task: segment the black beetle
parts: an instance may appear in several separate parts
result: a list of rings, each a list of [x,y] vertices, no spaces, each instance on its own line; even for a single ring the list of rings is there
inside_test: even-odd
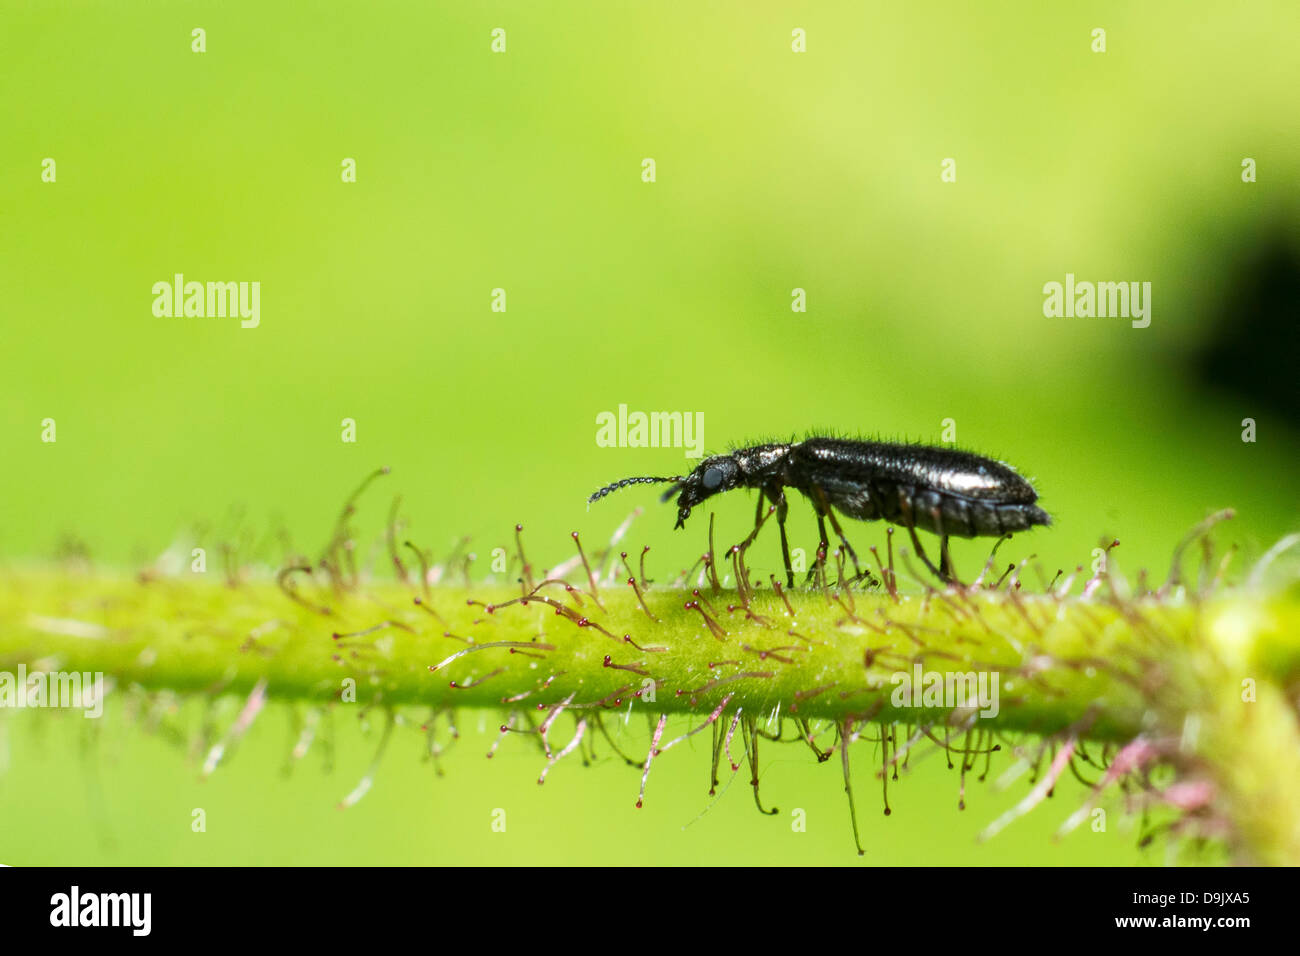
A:
[[[828,518],[857,569],[857,558],[834,513],[861,520],[887,520],[907,526],[920,559],[945,582],[953,579],[947,545],[949,537],[1001,536],[1051,523],[1049,515],[1036,505],[1037,495],[1031,484],[1007,464],[968,452],[924,445],[810,436],[803,441],[757,445],[706,458],[686,476],[624,478],[590,495],[589,503],[628,485],[643,483],[673,483],[661,498],[666,501],[679,492],[676,528],[682,527],[693,509],[714,495],[742,487],[761,490],[754,524],[759,527],[765,498],[776,506],[788,586],[795,586],[784,522],[788,511],[785,488],[795,488],[812,502],[820,532],[819,562],[829,548],[825,524]],[[915,533],[917,527],[941,536],[941,566],[936,569],[926,556]]]

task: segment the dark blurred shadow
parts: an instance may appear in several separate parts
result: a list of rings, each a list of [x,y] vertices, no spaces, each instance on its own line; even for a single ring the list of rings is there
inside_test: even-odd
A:
[[[1253,246],[1245,250],[1224,288],[1224,294],[1210,318],[1211,331],[1202,350],[1193,357],[1194,374],[1203,383],[1269,406],[1294,422],[1300,419],[1300,276],[1300,251],[1296,239],[1278,227],[1255,238]]]

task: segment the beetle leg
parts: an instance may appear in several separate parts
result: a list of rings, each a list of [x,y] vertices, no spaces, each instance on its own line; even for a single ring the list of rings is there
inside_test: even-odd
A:
[[[787,585],[791,590],[795,587],[792,567],[785,524],[788,512],[788,506],[784,490],[778,487],[774,490],[765,488],[765,494],[777,507],[777,516],[780,535],[782,554],[787,577]]]
[[[821,575],[824,584],[826,580],[826,573],[825,568],[829,547],[829,543],[825,525],[824,515],[819,508],[815,508],[818,524],[820,538],[815,568]]]
[[[949,536],[944,534],[941,538],[941,558],[939,567],[941,572],[949,582],[958,584],[962,583],[958,580],[954,569],[949,549]]]
[[[761,492],[757,500],[753,530],[738,544],[729,549],[728,553],[739,551],[743,554],[756,539],[767,518],[764,507],[764,497]]]
[[[943,520],[942,511],[938,505],[931,509],[931,514],[935,524],[936,533],[940,536],[940,557],[939,572],[945,583],[961,584],[954,572],[949,547],[949,536],[946,532]]]
[[[862,578],[862,572],[855,552],[842,529],[832,509],[828,507],[827,514],[829,518],[833,529],[839,537],[853,563],[855,571],[855,578]]]
[[[824,495],[819,487],[813,485],[808,489],[801,489],[813,508],[817,519],[820,539],[815,562],[809,569],[805,578],[805,586],[813,581],[815,575],[820,572],[825,583],[825,564],[829,547],[829,543],[825,525]]]
[[[815,509],[818,513],[823,549],[828,548],[827,536],[824,527],[820,524],[823,512],[829,518],[832,528],[838,536],[854,566],[855,572],[855,580],[862,577],[861,569],[855,552],[848,540],[823,490],[818,485],[813,485],[812,489]]]
[[[900,486],[898,492],[900,509],[917,555],[931,572],[942,581],[948,583],[945,575],[937,568],[933,564],[925,553],[915,529],[915,524],[913,508],[904,489]]]

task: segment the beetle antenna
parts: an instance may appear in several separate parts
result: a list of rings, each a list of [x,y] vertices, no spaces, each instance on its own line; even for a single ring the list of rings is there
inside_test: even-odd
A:
[[[589,504],[594,502],[614,491],[629,485],[645,483],[654,483],[677,482],[682,481],[682,476],[672,477],[650,477],[634,477],[626,478],[605,487],[592,494],[588,499]]]

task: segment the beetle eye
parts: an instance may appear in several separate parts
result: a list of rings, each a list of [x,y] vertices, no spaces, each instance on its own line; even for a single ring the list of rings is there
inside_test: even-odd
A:
[[[709,467],[705,472],[702,479],[702,483],[705,489],[711,491],[716,489],[721,485],[723,478],[721,470],[715,467]]]

